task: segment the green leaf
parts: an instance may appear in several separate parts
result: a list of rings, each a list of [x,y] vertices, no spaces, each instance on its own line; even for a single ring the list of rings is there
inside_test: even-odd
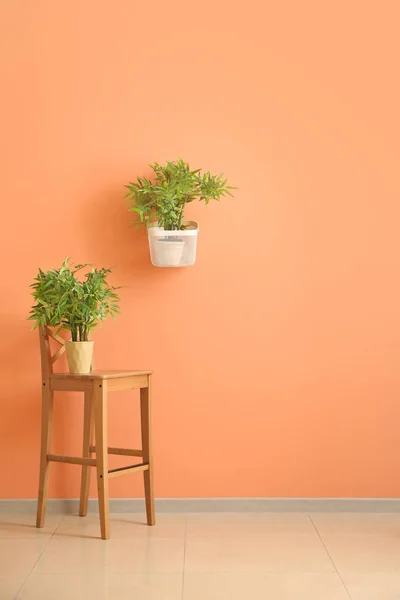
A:
[[[124,198],[129,198],[131,203],[128,210],[137,215],[136,226],[140,223],[147,224],[155,215],[159,225],[167,230],[178,230],[184,228],[184,209],[186,204],[195,200],[202,200],[207,204],[212,200],[217,200],[226,195],[233,195],[228,191],[235,188],[227,185],[227,181],[222,174],[212,175],[209,171],[201,175],[201,169],[191,170],[189,164],[180,158],[176,161],[167,161],[163,166],[156,162],[149,165],[152,169],[154,174],[153,181],[143,177],[137,177],[136,181],[124,186],[130,190]]]
[[[89,264],[78,264],[72,268],[66,258],[60,269],[53,269],[44,273],[40,268],[34,284],[30,285],[35,303],[32,307],[28,319],[34,321],[33,329],[39,326],[48,325],[59,329],[64,328],[69,329],[74,340],[78,340],[78,334],[81,330],[80,338],[85,335],[84,330],[90,325],[91,329],[103,320],[112,310],[119,313],[119,295],[115,292],[117,288],[108,284],[107,277],[114,268],[105,268],[97,269]],[[76,277],[77,273],[89,269],[80,280]]]

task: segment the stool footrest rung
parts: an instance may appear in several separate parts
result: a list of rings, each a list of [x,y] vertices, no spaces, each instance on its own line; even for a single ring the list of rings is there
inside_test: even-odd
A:
[[[108,478],[115,477],[122,475],[126,473],[141,471],[144,471],[149,469],[149,464],[147,463],[143,463],[141,464],[134,465],[113,469],[108,471]]]
[[[76,464],[86,466],[96,466],[96,459],[92,458],[74,457],[52,454],[47,454],[47,460],[53,462],[67,463],[72,464]]]
[[[112,447],[107,447],[108,454],[117,455],[121,455],[137,457],[143,457],[143,450],[137,449],[128,449]],[[96,446],[90,446],[90,452],[96,453]]]
[[[95,458],[73,457],[61,455],[51,454],[47,454],[47,460],[53,462],[76,464],[84,466],[91,466],[95,467],[97,463]],[[149,463],[140,463],[140,464],[123,467],[112,469],[108,471],[108,477],[114,477],[130,472],[140,471],[144,471],[149,469]]]

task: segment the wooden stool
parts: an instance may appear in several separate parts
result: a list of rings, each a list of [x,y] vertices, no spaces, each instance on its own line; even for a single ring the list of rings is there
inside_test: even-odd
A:
[[[108,482],[109,478],[132,472],[143,471],[147,520],[148,525],[155,525],[153,481],[152,442],[151,419],[151,371],[94,371],[86,375],[77,375],[53,372],[53,365],[65,350],[64,340],[47,327],[39,329],[42,373],[42,426],[39,487],[37,517],[37,527],[43,527],[45,516],[48,491],[49,468],[50,462],[62,462],[82,465],[80,504],[79,514],[84,517],[87,513],[90,477],[90,467],[96,467],[101,531],[101,538],[109,539],[109,501]],[[55,391],[72,391],[84,393],[83,457],[75,457],[51,454],[52,425],[53,417],[53,399]],[[107,447],[107,391],[127,390],[140,389],[142,449],[136,450]],[[135,465],[108,470],[108,454],[141,457],[143,462]],[[49,336],[59,343],[60,347],[54,355],[51,354]],[[95,447],[93,443],[93,433],[95,433]],[[96,458],[92,458],[92,453],[96,453]]]

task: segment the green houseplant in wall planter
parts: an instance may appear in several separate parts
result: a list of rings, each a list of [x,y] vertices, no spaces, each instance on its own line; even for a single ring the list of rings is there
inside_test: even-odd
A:
[[[107,278],[112,269],[97,269],[88,264],[70,265],[67,257],[60,268],[44,271],[40,269],[31,287],[35,303],[31,310],[29,319],[35,322],[33,328],[46,326],[54,328],[58,331],[65,329],[70,331],[72,339],[66,342],[65,347],[70,372],[77,374],[89,373],[91,369],[94,342],[90,340],[90,332],[109,315],[114,318],[119,311],[119,297],[115,288],[108,283]],[[80,280],[77,276],[77,272],[90,268]]]
[[[212,175],[208,172],[202,174],[200,169],[191,170],[189,164],[180,159],[163,165],[156,162],[150,165],[154,172],[153,181],[143,177],[138,177],[136,182],[131,182],[126,186],[129,190],[126,196],[131,202],[129,209],[138,216],[139,222],[147,226],[151,260],[154,266],[165,267],[180,267],[193,265],[196,258],[198,224],[192,221],[185,221],[184,212],[186,204],[195,200],[204,201],[206,205],[211,200],[217,200],[226,195],[232,196],[230,189],[235,189],[228,185],[222,174]]]

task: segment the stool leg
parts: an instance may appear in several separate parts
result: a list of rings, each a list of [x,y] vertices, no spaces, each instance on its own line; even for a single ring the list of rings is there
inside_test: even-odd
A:
[[[36,526],[41,529],[44,525],[48,492],[49,468],[49,462],[46,456],[50,453],[51,447],[53,416],[53,405],[54,401],[53,394],[48,381],[43,382],[42,391],[42,413],[41,436],[40,472],[39,479],[39,488]]]
[[[83,450],[82,455],[84,458],[91,457],[90,447],[93,443],[94,423],[94,419],[92,395],[91,391],[84,392],[84,418],[83,441]],[[79,515],[83,517],[87,515],[90,482],[91,470],[92,467],[84,465],[86,466],[82,466],[80,499],[80,504]]]
[[[144,478],[145,501],[146,505],[147,524],[151,526],[155,525],[154,491],[153,482],[153,464],[152,441],[152,413],[151,374],[148,378],[148,388],[141,388],[140,393],[141,415],[141,429],[142,439],[143,461],[149,463],[149,469],[143,472]]]
[[[94,381],[94,388],[93,395],[95,419],[96,457],[98,494],[101,532],[101,536],[104,540],[109,538],[109,505],[108,482],[108,462],[107,439],[107,380]]]

